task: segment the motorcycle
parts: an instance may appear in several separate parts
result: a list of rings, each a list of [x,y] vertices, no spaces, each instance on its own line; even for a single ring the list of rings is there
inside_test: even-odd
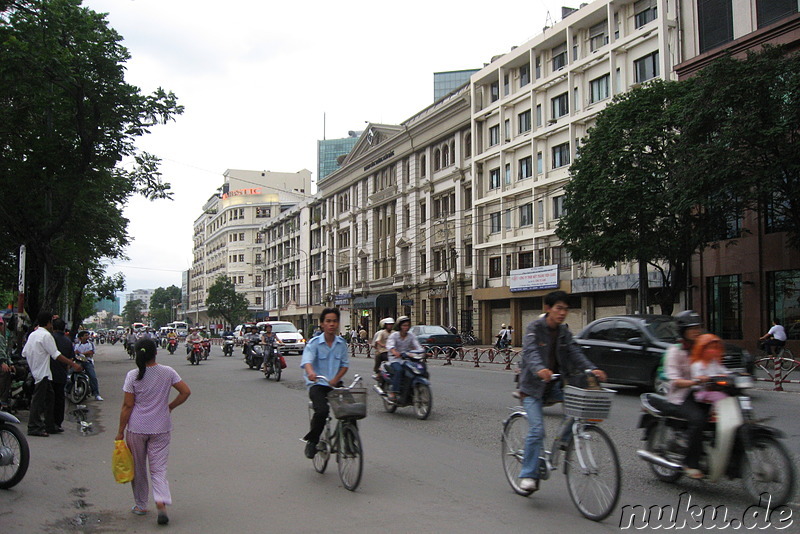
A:
[[[135,354],[134,345],[133,343],[129,343],[128,342],[126,351],[127,350],[129,357],[129,359],[135,359]]]
[[[210,339],[206,339],[202,342],[203,352],[203,359],[207,361],[209,354],[210,356],[211,348],[211,343]]]
[[[177,348],[178,344],[178,340],[175,338],[170,338],[167,345],[167,349],[170,355],[174,354]]]
[[[12,358],[12,362],[14,369],[14,374],[11,381],[8,402],[8,411],[13,414],[21,410],[25,410],[29,409],[35,386],[35,382],[26,359],[22,358],[20,354],[16,353]]]
[[[707,474],[705,481],[715,482],[727,477],[732,479],[740,478],[749,497],[754,504],[761,505],[762,494],[767,493],[773,507],[785,504],[793,494],[795,475],[793,462],[783,444],[778,440],[785,435],[779,430],[765,425],[754,415],[751,399],[745,392],[754,385],[751,375],[735,374],[711,377],[705,388],[725,392],[728,396],[715,402],[703,434],[703,454],[700,461],[700,469]],[[674,482],[683,475],[683,460],[688,444],[685,433],[688,422],[679,415],[665,397],[654,393],[645,393],[640,397],[643,411],[639,426],[645,431],[642,440],[647,442],[646,450],[638,450],[637,455],[648,463],[657,478],[666,482]]]
[[[264,370],[265,378],[269,379],[271,375],[274,375],[276,382],[280,381],[282,372],[281,356],[279,347],[276,347],[267,345],[265,349],[264,364]]]
[[[259,343],[249,343],[250,350],[246,350],[245,362],[250,369],[259,369],[262,364],[264,360],[264,347]]]
[[[233,336],[229,335],[230,336],[225,336],[222,347],[223,351],[223,356],[232,357],[234,348],[234,340]]]
[[[80,371],[70,371],[66,388],[67,397],[72,403],[77,405],[82,403],[88,396],[90,392],[90,383],[88,373],[83,369]],[[75,361],[83,366],[86,362],[86,359],[83,355],[75,354]]]
[[[385,412],[394,413],[398,407],[413,406],[417,419],[424,420],[428,418],[432,409],[432,397],[426,361],[426,353],[422,352],[402,353],[402,369],[403,377],[401,382],[400,391],[392,401],[389,397],[388,390],[391,385],[392,368],[389,362],[384,362],[375,378],[378,383],[373,385],[373,389],[382,397]]]
[[[199,365],[203,355],[203,351],[202,342],[193,342],[191,350],[187,358],[192,365]]]
[[[8,489],[19,483],[23,478],[28,468],[30,456],[29,447],[25,435],[17,426],[21,423],[17,418],[9,413],[0,410],[0,489]]]

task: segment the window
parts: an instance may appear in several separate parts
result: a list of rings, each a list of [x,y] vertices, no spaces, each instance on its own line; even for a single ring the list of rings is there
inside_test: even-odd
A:
[[[552,167],[553,169],[561,167],[570,164],[570,151],[569,142],[568,142],[552,147]]]
[[[426,156],[421,154],[420,159],[420,174],[421,178],[426,176]]]
[[[512,227],[513,221],[512,214],[512,210],[510,209],[506,209],[503,214],[504,224],[504,228],[509,231]]]
[[[564,194],[553,198],[553,218],[558,219],[562,217],[565,213],[564,208]]]
[[[551,260],[552,264],[558,265],[560,270],[570,270],[570,264],[569,257],[566,251],[563,247],[551,247]]]
[[[245,235],[242,231],[242,233],[239,233],[239,241],[244,241],[245,239]]]
[[[507,163],[505,165],[504,182],[506,185],[510,185],[512,181],[511,176],[511,165]]]
[[[423,201],[421,204],[420,202],[420,222],[424,222],[427,220],[426,209],[426,205]]]
[[[535,76],[538,80],[541,76],[541,59],[538,55],[535,60]]]
[[[531,130],[531,112],[532,111],[528,110],[519,114],[518,115],[518,131],[520,134],[525,133]]]
[[[260,253],[255,253],[255,258],[254,260],[255,264],[261,264],[262,262],[262,254]]]
[[[255,276],[255,286],[258,287],[262,287],[263,285],[262,275],[258,274],[256,275]]]
[[[519,68],[520,88],[530,83],[530,64],[526,63]]]
[[[800,300],[800,269],[767,272],[767,308],[770,319],[774,318],[780,320],[785,327],[788,339],[800,339],[800,309],[797,305]]]
[[[573,53],[572,55],[573,61],[577,61],[578,57],[578,40],[577,36],[573,36],[572,45],[572,49]]]
[[[519,212],[520,226],[527,226],[532,225],[533,221],[533,203],[527,203],[519,208]]]
[[[524,179],[528,178],[532,176],[532,156],[527,156],[520,159],[519,162],[519,166],[518,179]]]
[[[489,258],[489,278],[498,278],[502,275],[501,257],[497,256],[498,257],[493,257]]]
[[[609,96],[610,74],[605,74],[605,75],[590,81],[591,101],[593,103],[607,99]]]
[[[552,107],[552,118],[556,119],[567,114],[569,111],[569,107],[568,94],[566,92],[551,99]]]
[[[768,199],[765,208],[765,232],[769,233],[776,232],[789,231],[791,227],[791,205],[788,198],[782,197],[777,193],[774,193],[772,197]]]
[[[510,142],[512,135],[511,128],[509,119],[504,120],[504,137],[506,142]]]
[[[635,79],[636,83],[642,83],[659,75],[659,52],[657,51],[634,61]]]
[[[504,77],[503,82],[504,96],[505,96],[509,95],[510,91],[510,78],[508,74],[505,74]]]
[[[707,326],[709,331],[724,339],[742,339],[741,319],[742,315],[741,292],[741,275],[724,275],[726,276],[708,277],[707,283],[709,319]]]
[[[256,296],[255,299],[255,305],[260,306],[262,305],[262,297],[260,296]]]
[[[797,0],[756,0],[756,6],[757,22],[758,28],[762,28],[790,15],[798,12],[798,4]]]
[[[499,188],[501,184],[500,181],[500,168],[490,169],[489,189],[495,189]]]
[[[463,197],[464,209],[465,210],[470,210],[472,207],[472,191],[471,187],[469,188],[465,188]]]
[[[490,214],[490,233],[496,233],[500,232],[501,228],[501,216],[500,212],[495,212]]]
[[[591,330],[587,334],[587,339],[603,341],[611,341],[613,336],[613,332],[614,320],[601,322],[593,326]]]
[[[495,102],[495,101],[499,100],[500,96],[499,91],[499,83],[500,82],[496,81],[491,83],[490,88],[491,102]]]
[[[698,0],[697,5],[698,19],[699,49],[701,53],[705,52],[725,43],[733,40],[733,25],[732,0]],[[794,0],[796,7],[796,0]]]
[[[270,208],[266,207],[256,207],[256,218],[267,218],[271,216],[271,212]]]
[[[543,153],[541,152],[537,152],[537,175],[541,175],[543,172]]]
[[[505,258],[505,274],[506,276],[510,276],[510,272],[512,268],[512,256],[510,255],[506,255]]]
[[[557,71],[565,66],[567,61],[567,46],[566,42],[554,48],[551,50],[552,60],[552,69],[554,72]]]
[[[467,158],[471,158],[472,152],[471,139],[471,135],[470,133],[466,133],[464,137],[464,157]]]
[[[499,125],[496,125],[489,128],[489,146],[493,146],[498,145],[500,141],[499,136]]]
[[[608,44],[608,37],[607,33],[608,27],[608,21],[604,19],[604,21],[593,26],[589,29],[590,50],[593,52],[597,50],[606,44]]]
[[[466,243],[464,249],[464,263],[465,267],[471,267],[472,265],[472,244],[470,243]]]
[[[244,277],[243,275],[238,277],[238,284],[244,284]]]
[[[423,252],[419,254],[420,260],[420,272],[423,274],[427,272],[427,254]]]
[[[544,201],[539,199],[536,203],[536,207],[537,223],[541,225],[544,221]]]
[[[634,3],[634,8],[635,28],[639,28],[644,25],[656,19],[657,17],[657,4],[656,0],[639,0]]]
[[[238,256],[238,260],[239,262],[243,262],[245,261],[244,256],[244,254],[239,254]]]
[[[542,108],[541,104],[537,104],[536,107],[536,126],[541,128],[542,124]]]
[[[525,269],[534,267],[533,258],[533,252],[520,252],[518,256],[518,269]]]

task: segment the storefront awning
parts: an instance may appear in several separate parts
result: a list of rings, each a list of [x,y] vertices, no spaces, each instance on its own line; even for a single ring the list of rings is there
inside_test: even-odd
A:
[[[390,293],[388,294],[372,295],[365,297],[358,297],[353,300],[353,307],[356,309],[369,309],[385,307],[396,307],[397,297],[395,293]]]

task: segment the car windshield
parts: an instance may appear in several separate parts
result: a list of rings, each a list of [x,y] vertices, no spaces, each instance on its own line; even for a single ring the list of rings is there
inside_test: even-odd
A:
[[[451,333],[441,326],[431,325],[421,325],[417,327],[419,334],[426,335],[446,335]]]
[[[648,321],[646,324],[648,331],[658,340],[669,343],[674,343],[678,338],[677,328],[674,319],[670,318],[665,318]]]
[[[297,329],[294,325],[290,324],[272,324],[272,333],[297,333]]]

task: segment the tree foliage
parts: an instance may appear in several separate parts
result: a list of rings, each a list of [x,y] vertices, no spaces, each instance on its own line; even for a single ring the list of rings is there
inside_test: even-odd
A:
[[[224,319],[227,324],[234,325],[238,324],[249,317],[248,302],[245,296],[236,292],[235,287],[231,281],[225,276],[219,276],[209,288],[209,293],[205,302],[208,308],[208,313],[209,317],[214,318],[220,317]]]
[[[125,63],[130,57],[120,35],[109,26],[104,16],[81,6],[80,0],[13,0],[0,3],[0,191],[0,250],[11,251],[10,264],[20,244],[26,245],[28,256],[28,311],[35,314],[39,309],[52,308],[70,292],[69,305],[74,311],[80,308],[83,291],[104,273],[97,265],[99,258],[123,258],[123,249],[128,243],[127,222],[121,210],[131,196],[138,193],[152,199],[170,198],[169,185],[162,180],[156,156],[136,150],[135,141],[155,125],[171,120],[183,111],[174,94],[160,89],[148,96],[124,80]]]
[[[136,322],[142,322],[143,318],[144,302],[139,299],[135,299],[127,302],[122,311],[122,315],[124,320],[128,325]]]
[[[174,285],[165,288],[160,287],[153,291],[150,302],[150,317],[152,325],[157,328],[164,326],[173,320],[173,306],[181,301],[181,289]]]

